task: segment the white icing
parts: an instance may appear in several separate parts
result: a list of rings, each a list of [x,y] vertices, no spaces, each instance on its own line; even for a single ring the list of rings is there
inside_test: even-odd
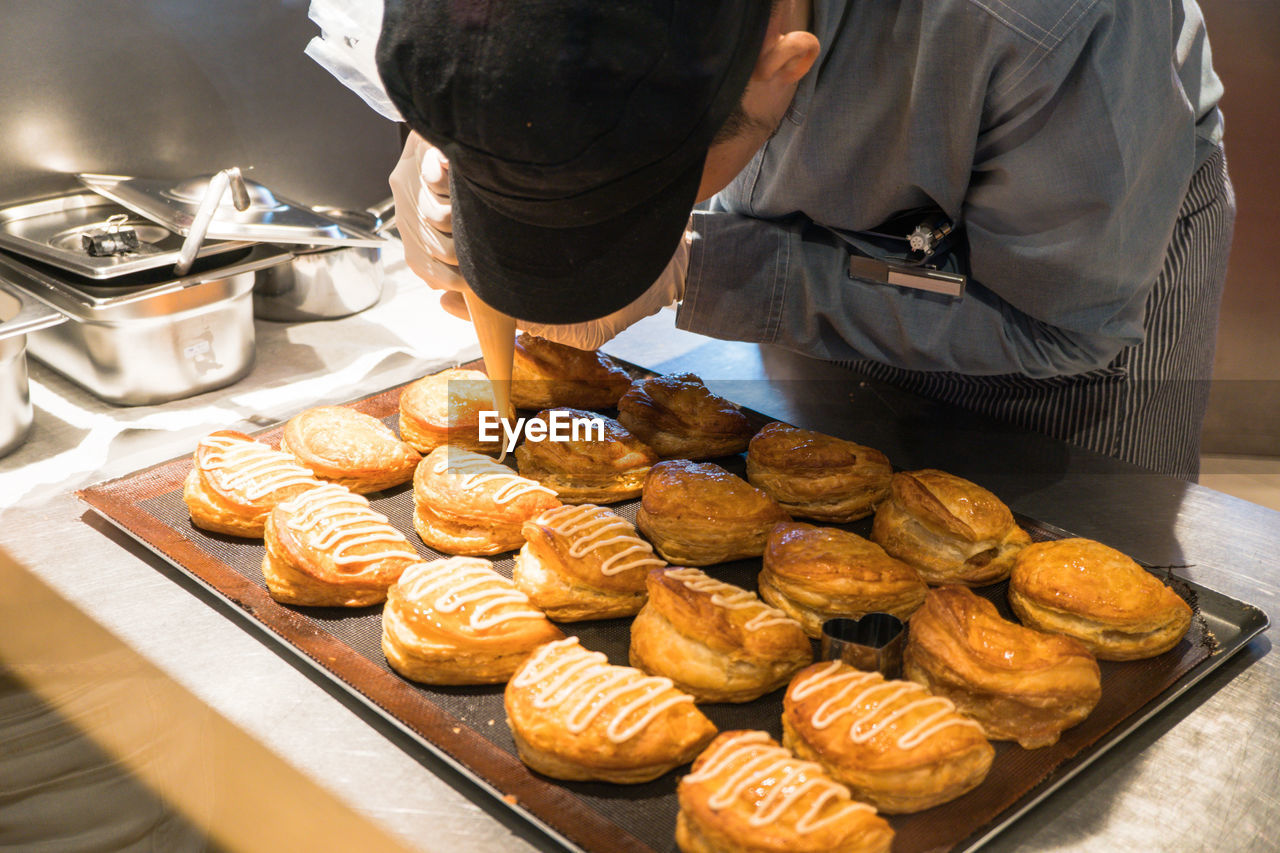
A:
[[[555,491],[532,480],[519,476],[503,465],[483,455],[470,453],[464,454],[454,452],[441,454],[432,467],[433,472],[439,474],[447,472],[462,478],[458,486],[462,491],[471,491],[488,482],[506,482],[493,495],[494,502],[500,504],[507,503],[524,494],[539,491],[554,496]]]
[[[549,510],[537,518],[536,523],[547,526],[552,532],[567,538],[583,533],[570,547],[569,553],[572,558],[581,558],[591,552],[613,545],[623,544],[627,546],[603,560],[600,569],[601,575],[610,576],[643,566],[663,566],[666,562],[654,556],[652,546],[638,537],[630,523],[612,511],[590,504],[576,506],[568,505]]]
[[[215,435],[202,439],[201,446],[213,449],[202,455],[208,472],[225,490],[241,490],[248,500],[257,500],[289,486],[318,483],[312,472],[301,466],[291,456],[254,441]]]
[[[454,613],[469,606],[468,625],[471,630],[479,632],[516,619],[544,619],[546,615],[531,606],[528,598],[509,581],[490,568],[487,562],[476,558],[454,557],[411,566],[401,577],[398,585],[406,600],[441,613]]]
[[[512,680],[512,686],[521,688],[538,685],[533,691],[533,707],[540,709],[567,704],[566,729],[576,735],[584,730],[611,705],[618,704],[611,712],[605,734],[612,743],[622,743],[637,735],[664,711],[675,705],[693,701],[693,697],[675,690],[670,679],[645,675],[635,668],[609,665],[604,654],[583,649],[575,636],[541,646]],[[635,717],[629,725],[624,725],[629,716]]]
[[[334,563],[341,566],[398,557],[416,559],[418,554],[399,532],[389,522],[385,516],[373,510],[366,499],[337,484],[326,484],[302,493],[281,505],[281,509],[290,514],[286,526],[300,534],[308,536],[317,550],[329,552]],[[391,547],[375,552],[352,553],[360,547],[372,543],[385,543]]]
[[[924,686],[910,681],[886,681],[878,672],[864,672],[844,666],[838,661],[833,661],[825,667],[797,680],[791,688],[791,697],[797,702],[818,691],[839,687],[835,693],[821,703],[809,720],[814,729],[825,729],[844,716],[850,716],[849,738],[855,743],[865,743],[909,713],[921,708],[934,707],[934,711],[918,720],[899,735],[896,743],[899,749],[912,749],[936,733],[951,726],[966,726],[981,730],[979,723],[956,714],[955,705],[945,698],[931,695]],[[888,706],[902,697],[912,697],[910,701],[892,710]],[[861,691],[848,698],[855,691]]]
[[[700,570],[692,568],[680,568],[667,571],[667,575],[675,578],[692,591],[700,593],[710,593],[712,604],[732,610],[754,608],[758,610],[744,625],[745,630],[753,631],[773,625],[788,624],[800,625],[782,611],[765,604],[752,592],[715,579]]]
[[[795,822],[795,832],[804,835],[858,812],[875,812],[870,805],[850,800],[847,789],[827,777],[818,764],[797,759],[785,748],[772,744],[765,732],[745,732],[723,740],[707,755],[699,769],[684,778],[688,783],[708,782],[727,772],[728,776],[707,802],[714,811],[727,808],[744,795],[770,782],[769,793],[753,801],[754,811],[748,822],[749,826],[760,827],[773,823],[793,809],[804,796],[812,792],[815,796],[805,812]],[[820,817],[823,810],[834,801],[840,805],[825,817]]]

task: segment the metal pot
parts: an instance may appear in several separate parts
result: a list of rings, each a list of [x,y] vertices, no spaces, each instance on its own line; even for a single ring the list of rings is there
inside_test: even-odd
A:
[[[30,400],[26,357],[27,334],[64,322],[65,316],[27,294],[0,281],[0,457],[17,448],[26,439],[34,416]]]
[[[381,248],[366,246],[319,246],[283,246],[292,256],[291,262],[265,271],[254,288],[254,316],[260,319],[289,322],[334,319],[360,312],[376,304],[381,297],[384,277]],[[367,211],[350,211],[321,208],[315,210],[341,223],[382,235],[391,223],[384,218],[393,205],[393,200],[389,199]]]

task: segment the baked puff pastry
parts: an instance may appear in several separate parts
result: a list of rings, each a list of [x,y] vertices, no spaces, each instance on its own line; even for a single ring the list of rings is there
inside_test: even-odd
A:
[[[899,472],[893,475],[889,497],[876,509],[871,538],[889,554],[911,565],[930,584],[959,584],[979,586],[995,583],[1008,577],[1018,552],[1031,542],[1030,536],[1016,524],[1008,507],[989,491],[967,480],[939,470],[926,469],[912,472]]]
[[[503,697],[508,721],[521,760],[532,769],[554,778],[568,780],[594,780],[625,784],[647,782],[693,759],[717,734],[716,726],[694,706],[693,697],[674,688],[670,679],[648,676],[635,668],[610,665],[603,654],[582,648],[575,636],[543,645],[529,656],[508,683]]]
[[[564,636],[509,580],[497,573],[486,559],[470,557],[453,557],[410,565],[390,589],[382,616],[382,649],[392,669],[409,679],[421,683],[440,685],[504,683],[535,648]]]
[[[852,532],[797,522],[777,524],[768,535],[763,556],[763,569],[758,580],[761,597],[799,622],[810,637],[821,637],[822,622],[835,617],[859,618],[871,612],[889,613],[905,621],[923,603],[928,587],[913,568],[885,553],[880,546]]]
[[[1029,749],[1056,743],[1062,731],[1083,721],[1099,701],[1101,693],[1099,664],[1080,641],[1065,636],[1049,634],[1002,619],[993,604],[964,587],[953,585],[932,589],[911,621],[903,660],[904,674],[936,694],[951,699],[962,713],[978,721],[991,740],[1012,740]]]
[[[837,660],[808,667],[792,680],[783,702],[783,743],[801,758],[818,762],[832,777],[849,786],[854,797],[888,813],[914,813],[954,799],[978,786],[985,779],[996,753],[979,724],[958,712],[954,703],[910,681],[885,680],[879,672],[864,672]]]
[[[443,444],[497,456],[502,450],[502,429],[495,419],[487,432],[494,440],[481,442],[480,435],[482,413],[497,413],[492,383],[484,373],[472,369],[452,368],[410,383],[402,390],[399,402],[399,427],[401,439],[425,455]],[[506,413],[506,417],[515,418],[513,410]]]
[[[796,758],[764,732],[739,730],[721,733],[693,763],[691,772],[682,778],[676,790],[679,804],[675,835],[678,848],[685,853],[888,853],[895,833],[870,805],[852,800],[847,789],[829,777],[818,764]]]
[[[523,525],[524,543],[515,560],[513,579],[517,586],[552,619],[566,622],[634,616],[643,606],[647,597],[645,581],[649,569],[667,565],[654,555],[651,545],[638,537],[632,524],[607,507],[585,504],[564,506],[549,510]]]
[[[893,471],[888,458],[880,451],[835,437],[774,422],[765,426],[752,438],[748,447],[746,472],[748,481],[766,492],[794,517],[843,523],[866,517],[888,494]]]
[[[199,442],[193,456],[193,469],[184,480],[183,497],[195,526],[209,531],[250,538],[262,538],[269,512],[279,503],[320,484],[311,471],[301,466],[293,456],[273,449],[240,432],[221,430],[210,434]]]
[[[520,408],[536,410],[559,407],[590,409],[614,408],[622,394],[630,387],[631,377],[622,367],[602,353],[578,349],[523,332],[517,336],[515,343],[511,395],[513,404]]]
[[[482,454],[442,445],[428,454],[417,467],[414,477],[414,528],[427,545],[446,554],[468,556],[492,555],[519,548],[523,543],[522,525],[527,521],[561,504],[552,489],[520,476],[510,468]]]
[[[665,459],[705,459],[738,453],[746,449],[755,429],[747,417],[730,402],[710,392],[699,378],[691,373],[671,376],[660,376],[634,382],[617,402],[619,422]]]
[[[1080,537],[1032,544],[1019,553],[1010,581],[1007,599],[1022,623],[1043,631],[1062,634],[1079,639],[1098,659],[1118,661],[1140,659],[1162,654],[1177,645],[1189,628],[1193,611],[1184,600],[1128,556],[1101,543]]]
[[[265,526],[265,553],[261,567],[270,595],[279,602],[298,605],[358,607],[382,602],[386,597],[387,589],[409,565],[421,559],[407,539],[381,514],[372,509],[366,499],[337,484],[322,484],[274,507]]]
[[[753,592],[720,581],[695,568],[653,569],[648,574],[648,600],[631,626],[629,654],[630,664],[650,674],[670,678],[678,688],[705,702],[748,702],[785,685],[792,675],[813,661],[813,648],[800,625],[781,611],[764,604]]]
[[[421,456],[414,448],[399,439],[392,430],[376,418],[343,406],[322,406],[303,411],[287,422],[280,441],[280,449],[292,455],[318,478],[344,486],[357,493],[366,494],[400,485],[410,480]]]
[[[778,522],[791,520],[788,514],[762,491],[713,463],[672,460],[654,465],[645,481],[641,505],[637,512],[637,526],[669,563],[690,566],[704,566],[720,562],[761,555],[769,532]]]
[[[544,440],[531,440],[530,424],[525,424],[526,440],[514,451],[521,475],[534,479],[555,490],[560,500],[566,503],[612,503],[638,497],[650,468],[659,459],[655,453],[613,419],[581,409],[542,410],[530,421],[544,424],[536,434],[547,436]],[[557,428],[564,434],[556,438]]]

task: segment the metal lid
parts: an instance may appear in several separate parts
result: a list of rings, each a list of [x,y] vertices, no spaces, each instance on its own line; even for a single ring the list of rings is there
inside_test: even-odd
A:
[[[223,240],[241,240],[296,245],[381,247],[388,241],[370,230],[329,216],[278,195],[262,185],[245,179],[251,202],[245,211],[236,210],[229,194],[223,199],[207,231],[207,238]],[[95,174],[81,174],[76,177],[87,187],[138,214],[184,236],[189,232],[212,175],[178,181]]]

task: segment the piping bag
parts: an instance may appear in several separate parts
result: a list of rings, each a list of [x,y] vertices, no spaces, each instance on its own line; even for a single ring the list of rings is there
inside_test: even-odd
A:
[[[492,308],[467,289],[464,296],[467,308],[477,333],[486,372],[491,381],[496,410],[500,419],[505,422],[511,414],[510,397],[516,327],[516,320]],[[505,440],[498,461],[503,461],[506,455]]]

